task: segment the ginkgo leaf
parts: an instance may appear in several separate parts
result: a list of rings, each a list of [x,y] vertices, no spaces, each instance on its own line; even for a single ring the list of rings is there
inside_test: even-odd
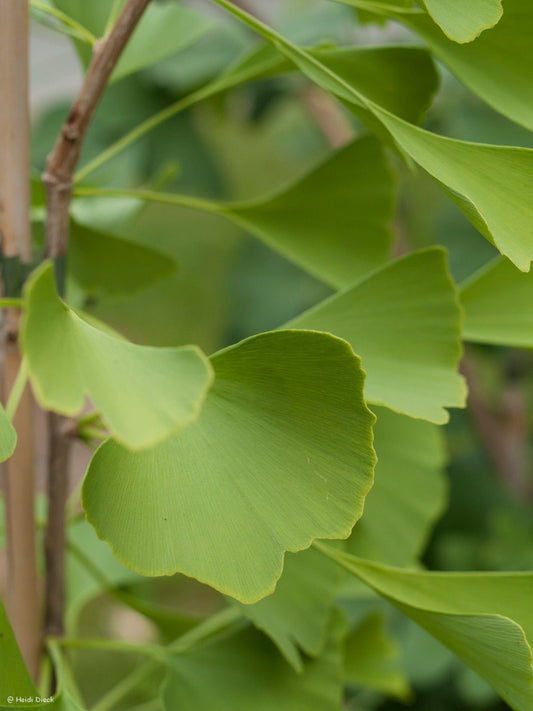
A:
[[[306,550],[314,538],[346,538],[361,515],[365,497],[372,483],[375,457],[371,441],[374,418],[363,402],[364,377],[359,360],[347,343],[328,334],[300,331],[279,331],[255,336],[212,357],[216,380],[196,421],[157,447],[144,452],[132,453],[111,440],[103,444],[92,459],[83,487],[83,504],[87,515],[100,537],[108,541],[121,562],[149,577],[180,572],[196,578],[245,603],[253,603],[273,592],[282,571],[284,552]]]
[[[88,294],[98,294],[102,292],[115,295],[130,293],[143,289],[160,279],[166,278],[174,274],[178,266],[176,260],[166,254],[134,242],[126,236],[100,231],[83,225],[72,219],[70,223],[68,257],[67,264],[69,277]],[[35,220],[32,225],[34,237],[38,237],[40,243],[44,245],[44,220]]]
[[[423,0],[428,12],[446,35],[452,40],[459,43],[467,43],[473,41],[484,31],[495,26],[501,20],[503,13],[502,0],[469,0],[467,5],[461,0]]]
[[[456,368],[461,354],[460,335],[460,312],[456,291],[447,268],[445,250],[431,247],[391,263],[344,291],[331,297],[290,322],[286,327],[312,329],[330,332],[349,341],[356,352],[361,355],[367,375],[365,395],[368,402],[384,405],[398,412],[439,423],[447,422],[448,414],[444,408],[464,406],[466,388]]]
[[[273,594],[252,605],[237,604],[240,610],[259,629],[269,636],[296,671],[302,672],[304,668],[301,651],[312,657],[318,657],[325,644],[335,596],[339,589],[341,581],[340,569],[331,561],[313,549],[299,553],[286,555],[283,573]]]
[[[467,665],[484,678],[515,711],[529,711],[533,704],[533,658],[531,648],[533,637],[533,614],[531,608],[531,592],[533,588],[533,573],[448,573],[416,572],[384,566],[354,557],[328,546],[318,544],[321,549],[389,601],[446,646]]]
[[[196,711],[275,711],[339,711],[342,700],[342,664],[341,641],[344,630],[344,620],[335,617],[330,626],[327,644],[320,658],[307,660],[302,674],[296,673],[278,653],[272,642],[251,626],[242,630],[232,631],[183,653],[176,654],[169,661],[169,673],[162,694],[165,710],[170,711],[177,709],[190,709]]]
[[[104,191],[104,195],[128,194],[146,200],[176,205],[209,212],[226,218],[239,225],[293,262],[336,289],[345,286],[388,260],[393,236],[391,226],[395,201],[395,179],[387,162],[383,147],[374,137],[364,137],[350,143],[328,157],[301,179],[272,195],[241,203],[219,203],[180,195],[147,191]],[[86,193],[80,188],[79,194],[98,195],[98,189],[89,188]]]
[[[225,216],[235,220],[288,258],[327,283],[337,288],[345,286],[387,260],[392,242],[391,221],[394,213],[395,193],[395,182],[381,146],[375,138],[367,137],[355,141],[333,155],[293,186],[271,197],[245,204],[228,206],[224,211]]]
[[[139,24],[117,64],[110,81],[116,81],[144,68],[152,65],[164,58],[176,53],[199,39],[213,26],[212,20],[206,16],[195,12],[180,3],[150,3]],[[102,37],[106,31],[111,10],[113,6],[108,0],[92,0],[88,3],[77,0],[54,0],[55,6],[77,21],[97,37]],[[84,42],[75,41],[83,65],[88,67],[93,52]]]
[[[460,199],[457,203],[469,219],[478,227],[477,220],[482,222],[498,249],[523,271],[529,271],[533,254],[533,150],[471,143],[439,136],[407,123],[383,111],[376,109],[383,122],[387,126],[398,143],[420,166],[452,192],[459,194]]]
[[[358,624],[347,636],[344,642],[344,671],[346,683],[353,686],[369,688],[377,692],[405,701],[409,699],[410,693],[409,683],[401,667],[399,646],[386,630],[383,616],[378,613],[371,613]]]
[[[378,460],[375,472],[375,483],[366,500],[364,516],[355,528],[347,544],[347,550],[361,557],[389,564],[402,566],[415,564],[427,540],[432,526],[443,511],[447,498],[447,489],[444,469],[446,462],[446,452],[443,433],[439,427],[430,423],[399,415],[385,408],[372,407],[378,419],[374,427],[375,444]]]
[[[468,341],[526,348],[533,348],[533,271],[526,274],[519,272],[507,259],[497,258],[470,277],[461,287],[461,300],[464,310],[464,338]]]
[[[131,241],[122,236],[100,232],[73,222],[71,226],[68,255],[68,263],[69,276],[73,277],[80,286],[89,293],[97,293],[104,291],[110,294],[130,293],[144,288],[156,281],[170,276],[176,272],[177,266],[176,261],[167,255]]]
[[[373,117],[369,125],[375,130],[374,122],[387,129],[400,149],[414,160],[442,185],[447,192],[457,194],[457,204],[475,225],[484,224],[483,235],[490,236],[498,249],[524,271],[528,271],[533,257],[533,150],[478,144],[442,137],[408,123],[383,108],[347,80],[325,64],[272,29],[261,23],[227,0],[214,1],[265,38],[296,64],[312,81],[336,96],[360,115],[361,106]]]
[[[56,290],[52,265],[46,262],[28,280],[25,290],[26,309],[21,332],[23,349],[27,360],[31,381],[38,400],[44,408],[72,416],[81,412],[87,397],[91,398],[115,437],[133,450],[152,446],[187,425],[196,418],[212,381],[212,372],[208,361],[196,347],[168,348],[155,348],[135,345],[95,328],[60,300]]]
[[[505,0],[503,19],[491,30],[483,34],[472,44],[459,45],[449,39],[424,15],[405,15],[396,17],[418,33],[424,39],[439,58],[473,91],[502,114],[533,131],[533,64],[530,60],[531,44],[531,35],[533,31],[533,5],[527,0]]]

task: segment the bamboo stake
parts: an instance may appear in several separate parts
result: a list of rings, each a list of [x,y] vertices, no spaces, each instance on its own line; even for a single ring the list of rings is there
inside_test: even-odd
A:
[[[2,253],[8,257],[20,256],[23,261],[31,261],[31,241],[29,217],[30,199],[30,161],[29,146],[30,124],[28,102],[28,83],[29,61],[28,39],[29,29],[29,13],[27,0],[0,0],[0,231],[2,235]]]
[[[30,159],[29,155],[30,127],[28,96],[29,70],[29,10],[27,0],[0,0],[0,222],[1,248],[3,256],[30,261],[32,257],[30,223]],[[36,557],[35,536],[32,400],[30,393],[26,390],[22,397],[14,422],[18,435],[18,443],[14,455],[3,467],[5,492],[7,544],[7,610],[20,647],[32,676],[36,679],[39,665],[41,637],[41,616]],[[19,370],[21,359],[17,343],[18,324],[15,312],[4,313],[2,327],[2,357],[0,379],[2,390],[10,389]]]

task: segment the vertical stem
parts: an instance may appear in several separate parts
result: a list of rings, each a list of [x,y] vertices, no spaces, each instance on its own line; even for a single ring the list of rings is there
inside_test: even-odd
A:
[[[46,569],[45,592],[45,636],[59,636],[63,634],[64,600],[64,554],[66,533],[65,528],[65,503],[68,498],[70,438],[65,430],[66,421],[62,416],[48,412],[49,447],[48,460],[48,470],[49,474],[47,486],[48,506],[48,523],[45,534],[45,555]]]
[[[28,93],[29,75],[29,10],[27,0],[0,0],[0,224],[2,257],[31,261],[30,200],[30,160],[29,156],[30,126]],[[38,673],[41,635],[41,622],[35,542],[32,399],[27,389],[21,399],[14,421],[18,434],[18,442],[14,455],[3,467],[5,491],[8,569],[7,608],[15,634],[31,674],[36,678]],[[10,388],[16,377],[21,361],[17,343],[18,329],[17,317],[12,313],[3,312],[1,340],[2,356],[0,379],[1,390]],[[6,259],[5,268],[16,267],[16,260]]]
[[[118,61],[129,40],[151,0],[127,0],[108,36],[97,41],[93,48],[93,57],[82,85],[48,160],[43,179],[47,192],[46,255],[55,260],[61,282],[64,275],[69,233],[69,212],[72,193],[73,175],[78,162],[85,135],[97,106]],[[68,464],[71,439],[67,431],[67,423],[64,417],[52,413],[48,415],[49,434],[48,487],[48,522],[45,534],[46,576],[45,589],[45,634],[59,636],[64,633],[64,562],[65,540],[65,507],[68,494]]]
[[[31,242],[29,216],[30,200],[30,164],[29,145],[30,125],[28,99],[29,52],[28,45],[29,26],[28,5],[27,0],[1,0],[0,5],[0,207],[0,230],[2,234],[2,254],[8,257],[20,256],[24,261],[31,261]]]

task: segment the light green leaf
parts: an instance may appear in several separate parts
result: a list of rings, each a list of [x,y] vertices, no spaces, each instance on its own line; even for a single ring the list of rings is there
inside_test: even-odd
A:
[[[390,225],[394,212],[395,182],[379,142],[373,138],[367,137],[353,142],[333,155],[293,186],[270,198],[246,204],[229,206],[224,213],[306,270],[336,288],[344,287],[387,260],[392,240]]]
[[[166,3],[151,3],[147,9],[118,63],[113,73],[111,81],[116,81],[174,54],[196,41],[206,33],[213,25],[212,21],[206,17],[191,10],[180,3],[168,2]],[[54,4],[97,37],[102,37],[107,29],[110,12],[113,6],[111,0],[92,0],[88,3],[83,0],[54,0]],[[88,67],[91,57],[91,49],[81,42],[75,42],[84,67]]]
[[[503,18],[494,28],[483,34],[472,44],[459,45],[448,39],[425,14],[393,16],[406,24],[423,38],[435,53],[469,88],[502,114],[533,131],[533,64],[531,60],[531,38],[533,31],[533,6],[530,0],[505,0]]]
[[[282,572],[284,552],[306,550],[314,538],[346,538],[361,515],[364,499],[372,483],[375,457],[371,442],[372,417],[362,398],[364,379],[359,359],[345,342],[326,334],[298,331],[281,331],[255,336],[212,357],[216,380],[197,421],[156,448],[140,453],[129,452],[111,440],[103,444],[93,458],[83,488],[83,506],[97,533],[111,544],[117,557],[128,566],[148,576],[181,573],[196,578],[247,604],[271,594]]]
[[[252,627],[226,633],[213,641],[171,658],[169,675],[163,691],[164,708],[170,711],[177,709],[190,709],[196,711],[281,711],[340,711],[342,700],[342,660],[340,644],[345,625],[341,619],[335,618],[331,626],[327,645],[319,659],[308,660],[302,673],[298,674],[289,666],[270,641]]]
[[[497,258],[467,280],[461,287],[461,301],[465,312],[464,331],[464,338],[468,341],[526,348],[533,348],[533,273],[520,273],[507,259]]]
[[[386,695],[405,701],[409,700],[410,694],[409,682],[400,667],[400,648],[387,632],[383,616],[378,613],[372,613],[351,631],[344,642],[345,672],[345,680],[349,685],[365,687]]]
[[[404,121],[383,108],[329,67],[270,28],[254,19],[228,0],[214,0],[220,5],[274,45],[298,66],[311,80],[349,105],[360,116],[361,107],[389,132],[401,149],[439,182],[448,193],[457,193],[457,203],[466,215],[476,225],[485,223],[484,235],[489,233],[498,249],[524,271],[528,271],[533,257],[533,150],[469,143],[439,136]]]
[[[530,644],[533,639],[533,616],[531,608],[531,592],[533,588],[533,573],[443,573],[415,572],[383,566],[359,559],[322,544],[316,544],[332,558],[338,560],[343,567],[349,570],[435,637],[490,684],[515,711],[530,711],[533,705],[533,658]]]
[[[15,449],[17,441],[17,435],[15,430],[2,405],[0,405],[0,463],[11,457]]]
[[[366,500],[364,516],[355,528],[348,542],[348,550],[361,557],[393,565],[404,566],[413,564],[422,552],[432,526],[445,508],[447,487],[444,472],[446,457],[444,438],[440,428],[430,423],[402,416],[383,408],[373,407],[377,420],[374,430],[378,462],[375,472],[375,483]]]
[[[219,203],[172,193],[163,193],[141,190],[100,190],[96,188],[79,188],[77,195],[101,195],[112,197],[127,195],[146,200],[209,212],[225,218],[242,227],[318,278],[336,288],[345,286],[388,260],[392,239],[390,224],[394,213],[395,181],[381,146],[374,137],[364,137],[353,142],[333,154],[297,182],[267,197],[244,203]]]
[[[253,622],[255,626],[269,636],[296,671],[302,672],[304,668],[300,650],[310,656],[317,657],[321,652],[325,644],[335,595],[338,591],[341,581],[340,569],[325,557],[313,549],[296,554],[286,554],[284,570],[274,593],[253,605],[244,605],[236,603],[243,614]]]
[[[445,251],[439,248],[431,248],[413,254],[391,263],[348,289],[324,301],[289,323],[288,327],[328,331],[349,341],[356,352],[360,354],[367,374],[365,395],[368,402],[384,405],[398,412],[437,423],[444,423],[449,419],[445,407],[464,407],[465,385],[456,368],[461,354],[460,337],[460,313],[456,292],[447,268]]]
[[[523,271],[529,271],[533,253],[533,150],[471,143],[456,140],[436,135],[407,123],[381,110],[376,110],[398,143],[414,160],[447,189],[460,195],[458,205],[477,228],[477,220],[481,221],[491,236],[497,248]]]
[[[423,0],[428,11],[434,20],[441,28],[444,33],[452,40],[459,43],[468,43],[477,38],[482,32],[495,26],[501,20],[503,13],[502,0],[469,0],[468,5],[465,6],[464,0]]]
[[[55,286],[52,264],[46,263],[28,280],[25,291],[26,309],[21,333],[23,349],[27,359],[31,381],[40,404],[45,408],[71,416],[81,412],[87,396],[92,400],[116,438],[132,449],[151,447],[196,419],[212,379],[212,373],[208,361],[196,347],[160,348],[137,346],[103,332],[88,323],[59,299]]]
[[[174,2],[168,3],[151,3],[120,59],[112,75],[112,81],[116,81],[174,54],[195,42],[207,33],[213,26],[212,21],[207,17],[191,10],[183,4]]]

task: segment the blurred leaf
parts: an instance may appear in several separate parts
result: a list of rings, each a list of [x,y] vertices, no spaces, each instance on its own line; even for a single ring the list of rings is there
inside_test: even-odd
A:
[[[179,708],[201,711],[279,711],[339,711],[342,697],[341,675],[342,671],[342,660],[340,643],[344,628],[342,620],[335,618],[331,624],[327,644],[319,659],[306,661],[303,672],[299,675],[286,662],[269,640],[251,626],[236,632],[230,632],[184,653],[176,654],[171,660],[169,673],[163,692],[164,708],[170,711]]]
[[[0,462],[7,460],[13,453],[15,449],[17,441],[17,434],[1,403],[0,405]]]
[[[223,210],[223,214],[238,223],[308,271],[334,287],[343,287],[387,260],[392,240],[390,225],[394,210],[394,181],[379,142],[372,138],[362,138],[350,144],[336,153],[291,187],[267,199],[229,206]]]
[[[344,642],[345,672],[345,681],[352,686],[369,688],[377,692],[405,701],[409,700],[410,694],[409,682],[401,668],[400,661],[400,648],[392,637],[387,633],[383,616],[378,613],[372,613],[356,626],[348,635]]]
[[[467,8],[462,0],[422,0],[433,19],[441,28],[444,33],[452,40],[459,43],[467,43],[473,41],[484,31],[493,27],[499,22],[503,14],[502,0],[469,0]]]
[[[354,84],[303,49],[294,45],[272,29],[260,23],[227,0],[214,0],[220,5],[274,45],[290,59],[314,82],[343,101],[359,116],[364,112],[371,126],[381,134],[384,126],[402,150],[437,180],[475,226],[523,271],[529,271],[533,255],[533,150],[470,143],[442,137],[408,123],[377,104]]]
[[[236,603],[241,612],[259,629],[269,636],[296,671],[303,672],[304,666],[300,650],[313,657],[317,657],[321,652],[325,644],[335,596],[341,581],[340,568],[312,548],[299,554],[286,554],[283,573],[273,594],[252,605],[244,605]]]
[[[531,591],[533,587],[533,574],[527,573],[447,573],[413,572],[371,563],[321,544],[316,544],[322,550],[392,603],[396,607],[444,644],[467,665],[484,678],[515,711],[530,711],[533,701],[533,659],[530,643],[533,633],[533,616],[531,608]]]
[[[165,254],[128,240],[127,237],[99,232],[72,221],[68,254],[68,264],[69,274],[87,293],[96,294],[102,291],[112,294],[130,293],[142,289],[156,281],[174,274],[177,266],[175,261]]]
[[[284,552],[306,549],[314,538],[346,538],[361,514],[365,496],[372,483],[375,456],[371,444],[372,416],[362,401],[363,377],[359,360],[345,342],[324,333],[281,331],[259,335],[212,356],[216,380],[197,421],[153,450],[132,453],[109,440],[94,455],[83,488],[83,505],[99,536],[110,543],[121,562],[149,577],[183,572],[245,603],[253,603],[273,592],[282,571]]]
[[[533,347],[533,273],[520,273],[507,259],[497,258],[469,278],[461,287],[461,301],[465,311],[464,338],[469,341],[527,348]]]
[[[112,588],[143,579],[135,573],[121,565],[111,551],[108,545],[98,539],[92,527],[85,521],[78,521],[68,527],[66,590],[67,604],[67,626],[71,634],[75,632],[78,615],[86,603],[93,598]]]
[[[355,528],[348,542],[348,550],[361,557],[393,565],[406,566],[416,562],[428,538],[432,526],[444,509],[447,488],[444,473],[446,455],[444,439],[440,428],[430,423],[409,418],[380,407],[373,407],[377,420],[374,430],[378,462],[375,472],[375,483],[366,500],[364,516]]]
[[[424,15],[393,15],[396,19],[404,23],[419,34],[442,61],[474,92],[501,113],[533,131],[533,65],[530,60],[531,36],[533,29],[533,6],[529,0],[505,0],[503,18],[493,29],[484,33],[471,44],[460,45],[450,40]],[[437,5],[441,0],[432,0]],[[455,16],[460,17],[464,14],[460,12]]]
[[[72,416],[81,412],[87,396],[91,398],[116,437],[130,447],[136,449],[152,446],[187,425],[196,418],[212,381],[212,374],[208,361],[196,347],[158,349],[134,345],[104,333],[88,323],[59,299],[55,286],[52,266],[48,261],[32,275],[26,286],[26,311],[22,328],[22,342],[29,369],[31,381],[39,401],[44,408]]]
[[[177,2],[157,3],[150,4],[116,66],[110,81],[117,81],[137,71],[154,64],[168,56],[172,55],[198,40],[212,27],[212,21]],[[97,37],[102,37],[106,31],[109,17],[113,6],[110,0],[92,0],[88,3],[77,0],[54,0],[54,5],[77,21]],[[92,52],[84,42],[75,42],[85,69],[90,64]]]
[[[369,402],[386,406],[398,412],[437,423],[445,423],[449,417],[444,408],[464,406],[465,385],[456,368],[461,354],[459,306],[454,286],[447,269],[445,251],[437,247],[417,252],[389,264],[339,294],[331,297],[290,322],[287,327],[328,331],[348,340],[362,359],[367,375],[365,395]]]

